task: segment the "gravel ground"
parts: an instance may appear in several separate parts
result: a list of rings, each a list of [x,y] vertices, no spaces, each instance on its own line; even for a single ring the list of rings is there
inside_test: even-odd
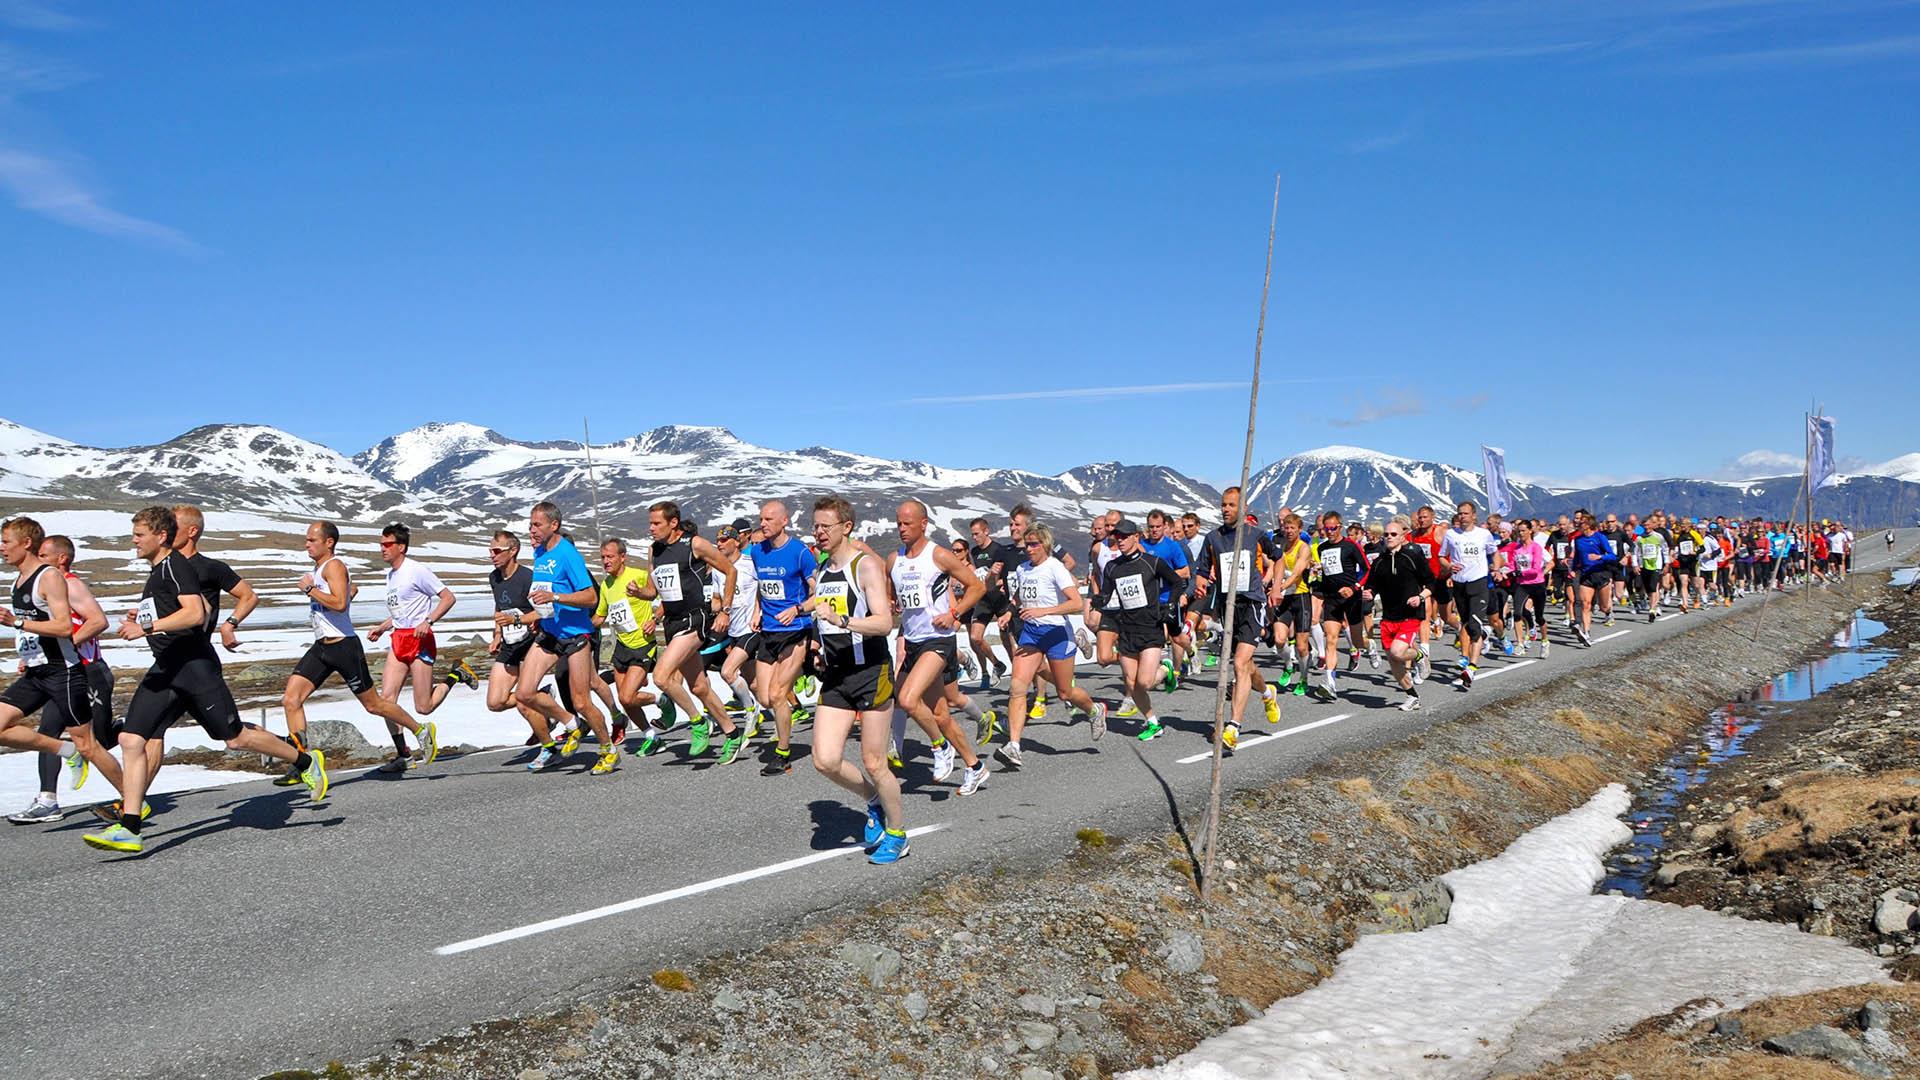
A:
[[[769,928],[766,939],[555,1013],[501,1020],[355,1065],[277,1077],[677,1077],[951,1076],[1094,1077],[1163,1061],[1321,979],[1364,927],[1412,928],[1436,915],[1416,891],[1443,872],[1495,854],[1526,830],[1583,802],[1606,781],[1646,784],[1676,738],[1697,726],[1704,712],[1793,663],[1840,625],[1857,600],[1822,592],[1806,602],[1776,603],[1696,630],[1382,749],[1333,758],[1302,776],[1229,797],[1222,819],[1220,857],[1211,910],[1202,910],[1194,877],[1197,822],[1169,834],[1120,841],[1083,829],[1077,853],[1054,866],[957,875],[914,896],[852,915]]]

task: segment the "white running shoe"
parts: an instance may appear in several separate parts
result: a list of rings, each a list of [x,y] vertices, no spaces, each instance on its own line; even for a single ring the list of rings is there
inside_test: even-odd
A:
[[[1107,706],[1100,702],[1095,702],[1090,716],[1091,732],[1092,738],[1096,741],[1103,737],[1107,730]]]
[[[933,748],[933,767],[932,776],[935,781],[944,781],[954,770],[957,755],[949,743],[944,742]]]
[[[1410,694],[1400,705],[1396,707],[1399,711],[1406,712],[1411,712],[1421,710],[1421,700],[1417,694]]]
[[[1370,648],[1367,652],[1366,657],[1371,669],[1377,671],[1382,669],[1382,658],[1378,650],[1374,648]]]
[[[1018,744],[1009,742],[995,749],[995,756],[1012,769],[1020,769],[1023,764],[1021,750]]]
[[[976,767],[967,769],[963,772],[963,779],[956,793],[960,797],[974,794],[988,779],[989,773],[985,762],[981,761]]]
[[[1075,639],[1079,650],[1083,659],[1091,660],[1094,655],[1094,640],[1084,627],[1076,626],[1075,631]]]

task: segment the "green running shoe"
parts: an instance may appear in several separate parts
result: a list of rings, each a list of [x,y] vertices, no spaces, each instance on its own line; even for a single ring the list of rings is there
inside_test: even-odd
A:
[[[733,733],[725,735],[723,743],[719,754],[718,763],[722,765],[732,764],[737,758],[746,741],[745,735],[740,729],[736,729]]]
[[[1136,736],[1139,741],[1150,741],[1164,732],[1164,727],[1156,720],[1150,720]]]
[[[703,756],[707,751],[711,741],[713,726],[712,721],[703,715],[690,726],[690,743],[689,750],[690,756]]]
[[[654,755],[664,748],[663,731],[649,726],[644,732],[640,740],[631,751],[632,755],[642,757]]]
[[[796,728],[803,725],[810,724],[813,718],[811,711],[803,706],[797,706],[791,709],[790,716],[792,726]]]
[[[988,709],[983,712],[976,726],[975,740],[976,745],[984,746],[990,743],[999,731],[999,719],[996,711]]]

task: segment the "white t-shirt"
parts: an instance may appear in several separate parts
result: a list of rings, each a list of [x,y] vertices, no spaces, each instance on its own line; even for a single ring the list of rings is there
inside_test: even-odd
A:
[[[1071,574],[1058,559],[1050,558],[1038,567],[1024,562],[1015,572],[1014,593],[1023,609],[1054,607],[1064,602],[1069,595],[1077,595],[1077,587]],[[1067,621],[1066,615],[1054,614],[1036,618],[1022,617],[1023,624],[1065,626]]]
[[[758,604],[759,581],[755,565],[750,555],[743,551],[734,562],[736,581],[735,591],[729,606],[728,634],[738,637],[748,634],[753,612]]]
[[[1484,528],[1477,526],[1469,530],[1449,529],[1443,536],[1440,556],[1443,562],[1458,561],[1462,568],[1450,576],[1453,581],[1463,583],[1488,578],[1490,571],[1490,553],[1494,547],[1494,537]]]
[[[386,575],[386,605],[394,629],[417,628],[431,612],[439,594],[445,587],[439,578],[422,563],[411,558],[405,558],[397,568],[390,568]]]

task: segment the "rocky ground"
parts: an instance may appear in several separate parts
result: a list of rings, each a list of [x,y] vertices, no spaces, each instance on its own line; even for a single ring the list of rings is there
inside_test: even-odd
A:
[[[1321,979],[1361,931],[1414,928],[1445,917],[1446,893],[1430,885],[1435,875],[1497,853],[1522,832],[1581,803],[1607,780],[1646,783],[1677,738],[1713,707],[1793,663],[1841,622],[1857,601],[1822,593],[1784,619],[1765,609],[1701,628],[1660,648],[1658,664],[1622,659],[1379,750],[1329,760],[1305,774],[1227,797],[1213,904],[1202,908],[1194,875],[1196,825],[1192,808],[1125,838],[1090,830],[1019,861],[990,858],[942,885],[863,912],[801,918],[740,951],[638,976],[628,989],[544,1015],[503,1019],[423,1045],[403,1044],[373,1061],[328,1067],[328,1077],[690,1077],[935,1076],[1096,1077],[1163,1061]],[[1913,1003],[1899,990],[1881,990],[1892,1025],[1904,1034]]]
[[[1664,1019],[1539,1075],[1728,1076],[1920,1075],[1920,980],[1920,774],[1920,597],[1879,589],[1865,606],[1866,614],[1890,628],[1871,644],[1896,652],[1885,669],[1814,699],[1776,710],[1748,744],[1748,754],[1722,764],[1707,783],[1689,792],[1664,835],[1669,851],[1648,892],[1648,898],[1800,926],[1806,932],[1837,937],[1890,960],[1889,973],[1907,985],[1846,990],[1763,1002],[1733,1015],[1739,1028]],[[1869,999],[1885,1003],[1886,1033],[1875,1037],[1856,1012]],[[1763,1057],[1797,1049],[1827,1063],[1816,1067],[1805,1056],[1769,1066]],[[1834,1029],[1779,1045],[1814,1024]]]

